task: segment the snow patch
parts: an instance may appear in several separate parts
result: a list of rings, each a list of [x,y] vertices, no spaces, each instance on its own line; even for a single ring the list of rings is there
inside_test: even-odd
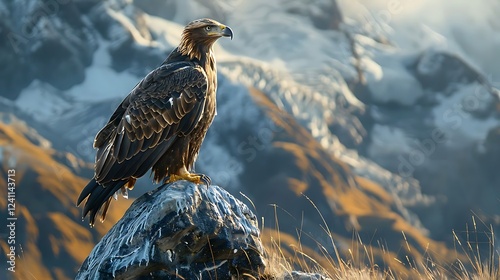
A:
[[[62,93],[50,85],[36,80],[34,80],[28,87],[23,90],[15,101],[15,105],[23,111],[37,120],[43,123],[47,123],[53,121],[53,119],[61,115],[66,111],[72,108],[73,104],[68,100],[62,97]]]
[[[143,17],[143,18],[149,30],[155,39],[158,43],[158,45],[164,49],[171,49],[175,48],[179,44],[184,26],[170,21],[168,21],[162,18],[146,14]]]
[[[434,108],[433,113],[435,124],[446,136],[447,142],[450,146],[458,146],[465,145],[471,142],[476,142],[485,140],[489,131],[500,124],[499,120],[493,117],[479,118],[471,114],[477,110],[481,110],[483,107],[492,102],[492,96],[486,92],[481,90],[484,86],[477,83],[471,83],[473,84],[463,85],[456,90],[451,96],[438,95],[437,98],[439,105]]]
[[[112,9],[107,9],[108,14],[119,23],[130,33],[136,43],[143,46],[153,47],[156,46],[157,42],[153,41],[152,42],[150,38],[144,38],[142,34],[137,29],[131,19],[124,14],[119,12]]]
[[[134,87],[134,86],[141,78],[138,77],[131,74],[126,71],[119,73],[112,69],[111,64],[111,58],[107,50],[109,46],[109,42],[100,39],[98,48],[94,55],[93,64],[87,68],[85,73],[86,77],[84,82],[71,88],[65,93],[78,102],[96,102],[118,97],[125,97]]]
[[[408,106],[414,105],[417,100],[424,95],[424,91],[421,85],[415,77],[409,73],[398,57],[390,56],[384,56],[380,55],[378,65],[374,62],[364,61],[366,67],[365,70],[369,88],[373,99],[381,103],[394,102]]]
[[[371,135],[371,140],[372,140],[368,149],[368,152],[371,158],[380,158],[389,155],[399,154],[407,152],[411,149],[408,137],[403,130],[385,125],[375,124],[372,130]]]
[[[411,1],[407,0],[395,1],[380,0],[364,1],[338,0],[344,15],[366,28],[377,28],[401,49],[418,51],[432,47],[452,53],[456,53],[470,64],[493,76],[500,76],[500,57],[494,55],[500,47],[500,4],[497,0],[486,0],[470,1],[466,0],[450,1],[435,1],[431,0]]]

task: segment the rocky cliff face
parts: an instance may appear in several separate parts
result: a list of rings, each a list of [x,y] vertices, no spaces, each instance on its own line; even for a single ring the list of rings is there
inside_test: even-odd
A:
[[[57,1],[35,2],[27,0],[14,2],[5,1],[0,4],[0,33],[3,39],[0,45],[0,60],[5,66],[0,71],[0,82],[2,86],[2,95],[9,98],[14,99],[35,79],[49,84],[60,90],[65,90],[85,80],[85,68],[91,64],[94,51],[97,47],[96,38],[91,26],[81,15],[92,4],[85,4],[73,1]]]
[[[265,270],[264,252],[260,239],[257,218],[244,204],[222,189],[216,186],[197,185],[183,181],[171,183],[145,194],[136,200],[122,217],[94,248],[79,270],[76,279],[180,279],[228,279],[250,277],[259,277]]]

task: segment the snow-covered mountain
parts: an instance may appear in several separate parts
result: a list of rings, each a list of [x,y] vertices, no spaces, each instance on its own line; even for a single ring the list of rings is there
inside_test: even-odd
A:
[[[196,168],[211,176],[215,184],[228,188],[233,194],[240,191],[252,199],[263,216],[272,217],[272,211],[261,209],[274,202],[289,212],[295,206],[286,204],[290,194],[283,195],[285,189],[309,194],[341,233],[353,229],[367,233],[377,230],[377,223],[346,210],[344,203],[366,203],[360,196],[342,201],[339,191],[332,198],[320,179],[307,178],[313,174],[339,174],[341,179],[328,181],[332,186],[341,185],[370,194],[366,182],[371,182],[389,196],[390,210],[422,234],[435,240],[453,244],[451,229],[464,228],[472,215],[478,215],[486,225],[499,229],[500,178],[496,169],[500,153],[498,148],[500,60],[495,51],[500,49],[500,5],[493,0],[447,2],[443,1],[336,1],[332,0],[286,1],[210,1],[110,0],[102,2],[72,1],[33,2],[29,1],[0,1],[0,34],[7,39],[0,42],[0,60],[5,67],[0,70],[1,111],[14,114],[36,129],[59,151],[71,153],[86,161],[93,162],[92,140],[119,102],[142,77],[159,64],[178,42],[183,25],[196,18],[211,17],[232,27],[235,33],[234,40],[221,41],[216,47],[219,75],[218,114],[203,146]],[[282,160],[303,160],[298,152],[283,143],[295,143],[315,163],[303,169]],[[304,128],[318,146],[311,145],[307,137],[294,136],[284,124],[276,121],[277,109],[288,115],[278,118],[297,131]],[[137,196],[151,187],[146,177],[130,195]],[[304,212],[305,224],[317,222],[316,213]],[[287,227],[292,234],[301,222],[297,222]],[[301,209],[294,209],[295,218],[301,220]],[[270,190],[254,189],[255,185],[268,186]],[[283,156],[282,149],[295,156]]]

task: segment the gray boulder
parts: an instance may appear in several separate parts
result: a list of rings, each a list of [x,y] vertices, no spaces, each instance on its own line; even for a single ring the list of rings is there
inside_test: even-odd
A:
[[[328,278],[318,273],[306,273],[297,271],[293,271],[288,274],[287,274],[282,278],[285,280],[330,280],[330,278]]]
[[[164,185],[142,196],[135,201],[120,220],[102,239],[95,247],[79,269],[76,279],[224,279],[239,278],[244,274],[257,276],[263,273],[265,264],[256,216],[251,212],[247,206],[224,190],[216,186],[200,186],[184,181],[180,181]]]

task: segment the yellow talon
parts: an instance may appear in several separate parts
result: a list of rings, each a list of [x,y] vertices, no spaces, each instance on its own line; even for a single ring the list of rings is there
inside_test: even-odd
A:
[[[168,183],[170,183],[181,180],[185,180],[196,184],[205,184],[207,187],[211,185],[211,179],[207,175],[203,174],[184,172],[178,172],[181,174],[172,174],[167,178],[169,179],[163,182]],[[185,170],[180,170],[183,171]]]
[[[176,181],[183,180],[189,181],[193,183],[198,184],[202,183],[206,185],[207,187],[211,185],[211,180],[207,175],[187,172],[187,168],[183,167],[178,170],[177,174],[171,174],[166,182],[167,183],[171,183]]]

